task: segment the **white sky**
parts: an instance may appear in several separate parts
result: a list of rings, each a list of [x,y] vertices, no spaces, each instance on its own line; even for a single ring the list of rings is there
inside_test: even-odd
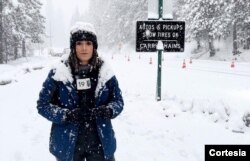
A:
[[[55,8],[55,10],[59,9],[63,11],[65,19],[66,20],[70,20],[71,16],[74,11],[77,5],[78,7],[78,8],[81,13],[87,10],[88,9],[89,1],[90,0],[42,0],[40,1],[44,4],[43,7],[43,13],[45,13],[45,9],[47,1],[52,1],[53,5]]]
[[[84,13],[88,9],[89,5],[89,0],[40,0],[43,4],[42,13],[45,17],[47,21],[50,19],[46,13],[47,2],[50,1],[52,2],[53,10],[56,11],[60,10],[61,11],[63,15],[62,19],[64,23],[63,29],[64,28],[67,30],[69,30],[71,21],[72,15],[75,11],[75,10],[77,7],[80,13]],[[68,47],[69,38],[68,37],[69,31],[68,31],[64,31],[67,33],[57,36],[59,35],[54,35],[52,39],[52,44],[53,46],[62,47]],[[53,22],[53,27],[51,28],[59,28],[63,26],[56,26],[57,24],[57,22]],[[46,32],[48,35],[49,31],[49,27],[47,26],[46,26]],[[52,35],[54,34],[53,32]]]

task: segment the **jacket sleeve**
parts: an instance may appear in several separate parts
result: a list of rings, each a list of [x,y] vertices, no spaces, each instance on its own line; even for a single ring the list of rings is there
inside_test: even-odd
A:
[[[38,113],[41,115],[54,123],[60,124],[65,122],[66,109],[60,108],[58,105],[52,104],[53,95],[57,89],[57,83],[52,77],[54,74],[53,70],[51,70],[47,78],[43,84],[42,90],[40,91],[39,98],[37,102],[37,105]]]
[[[113,118],[117,117],[122,111],[123,109],[124,103],[121,90],[120,90],[118,82],[115,76],[113,76],[107,83],[110,93],[110,98],[111,98],[109,103],[107,105],[108,108],[111,108],[113,112],[112,117]]]

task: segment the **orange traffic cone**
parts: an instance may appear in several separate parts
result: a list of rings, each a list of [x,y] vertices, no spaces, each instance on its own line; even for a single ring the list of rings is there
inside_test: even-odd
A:
[[[186,66],[185,59],[184,59],[182,67],[183,69],[187,67]]]
[[[231,68],[234,68],[235,67],[234,60],[233,58],[231,65]]]
[[[189,63],[192,64],[192,59],[191,57]]]
[[[152,57],[150,57],[150,61],[149,64],[152,64]]]

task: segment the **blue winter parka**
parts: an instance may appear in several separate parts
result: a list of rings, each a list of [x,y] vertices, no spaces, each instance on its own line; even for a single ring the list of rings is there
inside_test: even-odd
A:
[[[51,132],[50,137],[50,152],[56,157],[62,161],[72,161],[74,153],[78,132],[80,126],[79,124],[69,123],[65,121],[66,112],[75,108],[77,108],[78,96],[76,87],[73,84],[73,78],[70,67],[65,63],[59,63],[55,68],[50,71],[48,76],[44,83],[38,99],[37,104],[38,113],[52,122]],[[96,107],[103,105],[107,106],[113,110],[112,118],[114,118],[120,114],[123,109],[124,104],[121,92],[116,78],[108,64],[104,61],[101,67],[99,72],[97,85],[95,93],[95,103]],[[107,160],[113,156],[116,149],[116,141],[115,136],[111,122],[111,119],[107,119],[97,118],[96,121],[98,134],[103,147],[104,155]]]

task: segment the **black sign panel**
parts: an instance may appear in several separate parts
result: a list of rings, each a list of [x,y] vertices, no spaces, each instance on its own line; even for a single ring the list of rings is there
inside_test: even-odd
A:
[[[183,21],[137,21],[136,32],[136,51],[139,52],[153,52],[157,51],[157,48],[158,40],[161,40],[163,43],[164,51],[169,52],[183,52],[184,50],[185,30],[185,22]]]

